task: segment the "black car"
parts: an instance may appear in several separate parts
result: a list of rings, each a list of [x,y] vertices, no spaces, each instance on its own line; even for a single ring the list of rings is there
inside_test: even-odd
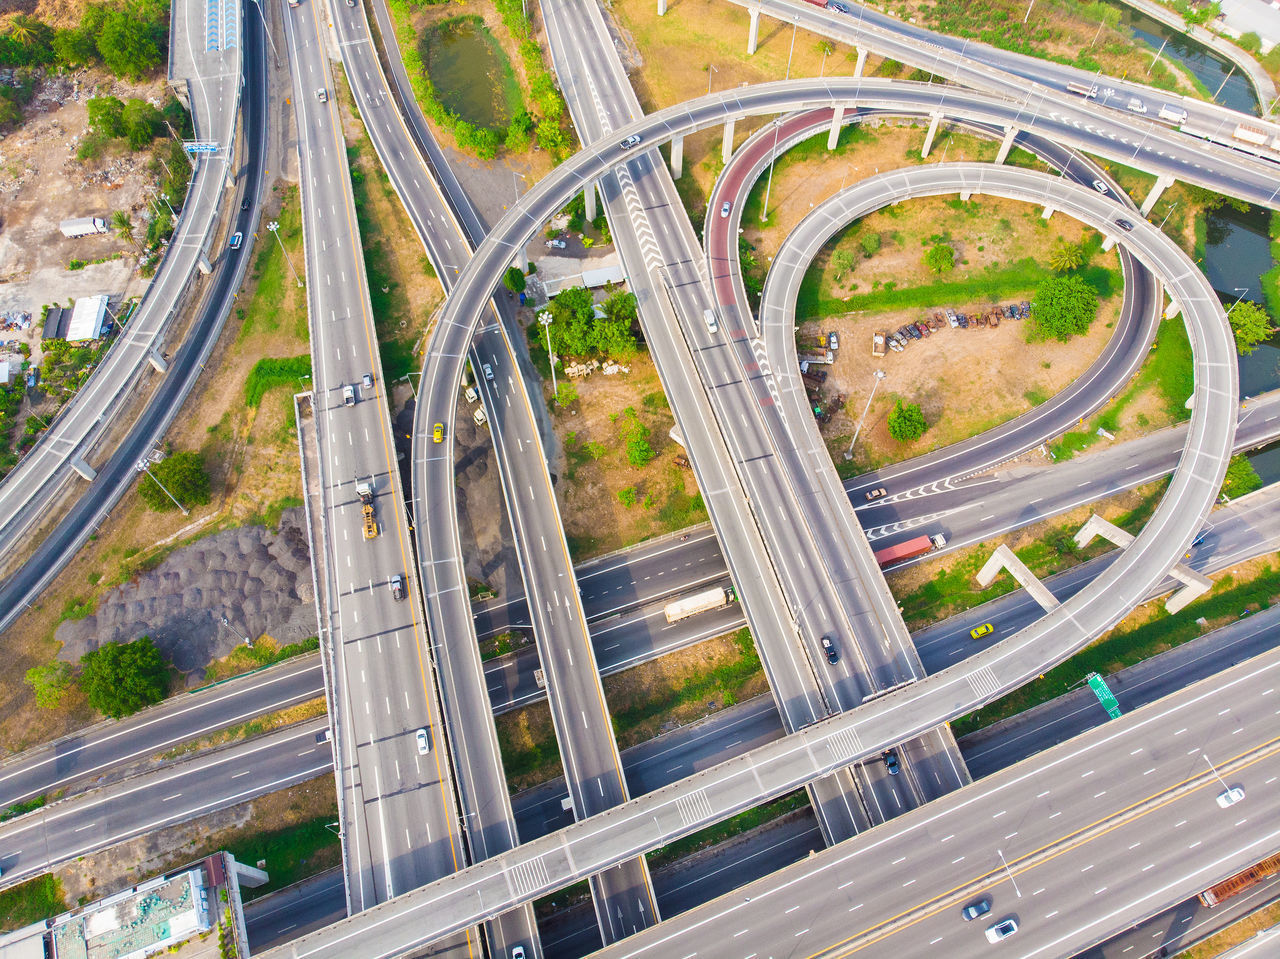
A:
[[[1134,228],[1134,224],[1128,220],[1122,219],[1117,219],[1114,224],[1125,232],[1131,232]]]
[[[905,329],[906,333],[912,338],[916,340],[922,339],[922,336],[917,328],[913,325],[908,325]]]
[[[888,750],[882,753],[882,758],[887,770],[890,775],[897,775],[900,770],[899,760],[895,750]]]
[[[832,636],[829,634],[821,637],[821,644],[829,663],[835,665],[839,659],[839,651],[833,640]]]
[[[243,212],[249,210],[250,206],[250,201],[247,197],[242,200],[240,207],[240,210]]]
[[[987,898],[983,898],[967,905],[962,910],[962,916],[966,921],[970,921],[990,912],[991,908],[991,900]]]

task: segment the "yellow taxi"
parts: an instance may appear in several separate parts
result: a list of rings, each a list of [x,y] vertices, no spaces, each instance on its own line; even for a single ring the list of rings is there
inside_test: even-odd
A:
[[[433,441],[436,443],[442,443],[444,436],[444,428],[442,423],[435,423],[433,429]]]
[[[969,633],[972,639],[978,639],[992,632],[994,627],[992,623],[986,623],[979,626],[972,628]]]

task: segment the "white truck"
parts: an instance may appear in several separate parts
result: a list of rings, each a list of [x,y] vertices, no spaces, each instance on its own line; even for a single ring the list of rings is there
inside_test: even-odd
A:
[[[667,621],[673,623],[693,615],[723,607],[736,600],[736,595],[732,587],[715,587],[666,604],[664,611]]]
[[[60,230],[67,238],[77,238],[97,234],[104,234],[110,231],[105,219],[97,217],[78,217],[64,220],[60,222]]]
[[[1186,110],[1165,104],[1162,104],[1158,112],[1158,117],[1162,120],[1176,124],[1182,124],[1186,122],[1188,118],[1188,114]]]

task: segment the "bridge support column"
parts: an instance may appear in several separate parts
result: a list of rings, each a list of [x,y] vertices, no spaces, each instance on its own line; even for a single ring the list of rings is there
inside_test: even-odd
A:
[[[962,202],[967,202],[971,199],[972,191],[962,190],[959,194],[960,198]]]
[[[1031,597],[1047,612],[1056,608],[1060,603],[1013,552],[1006,544],[1001,544],[978,573],[976,577],[981,586],[988,586],[1002,568],[1008,570],[1019,584],[1026,588]]]
[[[87,481],[91,482],[96,478],[97,474],[95,470],[87,464],[83,457],[76,455],[70,462],[71,467],[83,478]]]
[[[1117,241],[1115,237],[1109,235],[1105,236],[1101,248],[1103,252],[1107,252],[1114,247]]]
[[[835,106],[827,143],[827,150],[834,150],[838,141],[845,107],[843,105]]]
[[[856,48],[857,57],[854,77],[862,77],[869,51],[865,48]]]
[[[657,0],[657,12],[659,16],[664,16],[667,9],[667,0]]]
[[[1167,319],[1171,319],[1178,316],[1181,312],[1181,305],[1175,300],[1171,300],[1163,313],[1163,317]]]
[[[240,884],[251,887],[261,886],[270,880],[267,872],[240,862],[228,854],[228,858],[231,862]]]
[[[679,179],[682,174],[683,144],[683,136],[676,136],[670,142],[670,164],[671,174],[674,179]]]
[[[722,151],[722,162],[727,164],[732,155],[735,121],[732,118],[725,123]]]
[[[1007,158],[1013,144],[1014,139],[1018,131],[1016,127],[1007,127],[1007,128],[995,161],[996,164],[1003,164]]]
[[[1051,206],[1046,206],[1042,214],[1042,218],[1046,220],[1050,219],[1055,211],[1055,209]]]
[[[1140,207],[1140,213],[1145,218],[1150,212],[1159,198],[1166,189],[1174,184],[1175,178],[1168,175],[1161,175],[1157,179],[1148,195]]]
[[[519,268],[523,273],[527,274],[529,269],[529,260],[526,246],[521,246],[517,251],[512,263]]]
[[[595,219],[597,215],[596,208],[596,185],[593,181],[584,188],[585,214],[586,221],[589,223]]]
[[[757,49],[758,37],[758,32],[760,13],[759,9],[754,8],[749,10],[750,20],[749,37],[747,51],[748,55],[754,55]]]
[[[1184,588],[1173,592],[1165,602],[1168,613],[1175,613],[1186,607],[1190,602],[1210,589],[1213,585],[1208,578],[1179,562],[1170,570],[1169,575],[1184,584]],[[1078,548],[1083,548],[1096,536],[1101,536],[1122,549],[1127,548],[1135,540],[1134,536],[1094,513],[1073,539]]]
[[[933,113],[931,117],[930,123],[922,149],[922,159],[927,159],[941,119],[941,113]]]
[[[162,374],[166,372],[168,364],[157,349],[153,348],[148,353],[146,358],[152,366],[157,372]]]

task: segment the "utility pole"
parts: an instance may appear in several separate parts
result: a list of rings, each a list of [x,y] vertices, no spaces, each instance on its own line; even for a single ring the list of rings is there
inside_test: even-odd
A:
[[[548,357],[552,375],[553,383],[553,395],[556,397],[558,406],[558,386],[555,373],[555,357],[552,352],[550,336],[550,326],[553,320],[553,317],[549,310],[545,310],[538,314],[538,320],[544,327],[546,331]]]
[[[299,289],[304,285],[285,248],[282,241],[278,236],[279,222],[272,220],[267,225],[267,229],[274,235],[287,262],[296,280]]]

